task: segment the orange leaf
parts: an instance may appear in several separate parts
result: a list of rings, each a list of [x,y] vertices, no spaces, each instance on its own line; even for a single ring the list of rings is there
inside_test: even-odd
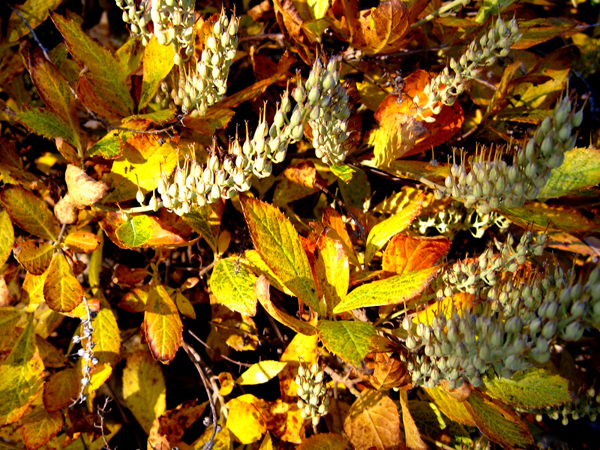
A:
[[[400,401],[402,412],[402,417],[405,436],[406,444],[407,447],[412,450],[428,450],[429,447],[423,440],[408,407],[408,396],[406,390],[400,390]]]
[[[301,361],[309,365],[316,363],[318,356],[318,335],[307,336],[298,332],[288,345],[286,349],[281,356],[280,361],[288,363],[279,374],[279,378],[281,397],[283,401],[289,401],[293,398],[297,398],[297,390],[298,386],[295,381],[297,374],[297,370]]]
[[[401,274],[415,271],[433,266],[440,258],[448,252],[451,242],[445,238],[441,237],[428,238],[424,237],[413,237],[399,234],[394,237],[389,243],[383,255],[382,267],[384,271]]]
[[[145,248],[177,246],[188,245],[189,241],[180,236],[179,232],[171,227],[168,223],[155,216],[138,215],[128,221],[124,221],[120,213],[112,212],[108,212],[100,222],[100,225],[112,242],[121,248],[125,249],[138,248]]]
[[[391,53],[405,46],[407,42],[405,38],[406,34],[410,31],[409,26],[410,24],[405,3],[400,0],[388,0],[380,3],[376,8],[367,9],[360,11],[358,22],[359,26],[352,42],[353,46],[364,51],[367,55]]]
[[[162,285],[157,285],[150,290],[143,325],[143,329],[151,351],[155,359],[167,364],[172,361],[177,351],[181,345],[183,326],[176,306],[171,298]]]
[[[63,424],[63,418],[60,412],[48,413],[44,407],[38,405],[30,413],[26,415],[22,422],[23,424],[22,429],[23,439],[28,450],[34,450],[47,443],[62,430]]]
[[[18,262],[30,273],[33,275],[40,275],[46,271],[51,262],[54,251],[53,245],[49,243],[44,243],[38,246],[38,244],[32,241],[23,241],[16,244],[13,249],[13,253]]]
[[[100,239],[96,234],[88,232],[72,232],[67,235],[64,240],[64,244],[72,250],[77,253],[89,253],[94,251],[98,247],[100,243]]]
[[[48,270],[43,289],[44,297],[49,308],[59,312],[69,312],[79,305],[83,299],[83,289],[73,272],[65,256],[61,251],[54,254]]]
[[[410,384],[411,378],[405,366],[397,358],[388,356],[388,353],[369,353],[365,359],[365,366],[368,370],[369,375],[363,378],[371,383],[372,386],[378,390],[388,390],[392,388],[396,388],[406,386]]]
[[[280,398],[270,403],[270,415],[267,425],[267,429],[283,441],[297,444],[301,443],[304,436],[305,421],[300,414],[300,410],[295,402],[291,404],[283,402]]]
[[[319,434],[311,436],[305,440],[298,446],[297,445],[296,450],[351,450],[351,447],[349,443],[342,435],[331,433],[319,433]]]
[[[194,424],[202,415],[209,401],[199,404],[197,400],[189,400],[172,409],[165,412],[154,421],[148,437],[148,448],[154,450],[170,450],[179,444],[186,430]]]
[[[118,305],[120,307],[127,311],[134,313],[141,312],[145,311],[148,300],[148,296],[150,288],[149,286],[142,286],[144,287],[135,288],[128,292],[121,300]]]
[[[344,222],[341,215],[338,212],[331,208],[326,208],[323,214],[323,224],[330,228],[328,232],[328,236],[334,239],[340,240],[342,243],[347,256],[352,264],[359,266],[360,264],[354,250],[354,246],[351,240]]]

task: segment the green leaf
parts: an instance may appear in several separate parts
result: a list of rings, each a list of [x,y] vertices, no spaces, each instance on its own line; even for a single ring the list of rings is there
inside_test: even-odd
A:
[[[0,211],[0,266],[1,268],[10,256],[14,243],[14,230],[9,214],[5,211]]]
[[[82,287],[73,272],[64,254],[60,251],[55,253],[48,269],[43,289],[44,297],[49,308],[58,312],[68,312],[72,310],[82,302],[84,293]]]
[[[331,166],[330,168],[333,174],[345,183],[349,183],[352,179],[353,175],[356,170],[351,167],[347,165],[342,165],[340,166]]]
[[[115,159],[121,157],[123,153],[123,148],[126,144],[127,139],[133,136],[133,132],[118,130],[111,130],[91,147],[86,152],[86,157],[91,158],[97,156],[99,156],[105,159]]]
[[[33,325],[29,322],[10,353],[0,366],[0,403],[0,426],[14,423],[22,417],[31,402],[36,398],[43,388],[43,379],[44,366],[35,341],[35,333]]]
[[[173,45],[162,45],[158,42],[157,37],[153,35],[144,52],[143,63],[143,77],[141,94],[139,104],[139,110],[142,110],[154,97],[162,80],[169,74],[174,64],[174,59],[175,51]]]
[[[35,108],[24,105],[22,110],[16,113],[16,118],[32,132],[48,139],[61,138],[73,146],[77,146],[79,141],[79,136],[75,134],[70,126],[62,118],[52,111],[42,108]]]
[[[168,363],[172,361],[181,345],[183,326],[176,305],[162,285],[157,285],[150,290],[144,318],[143,327],[144,333],[154,358],[164,363]]]
[[[211,206],[208,204],[202,207],[196,207],[192,208],[191,212],[183,216],[184,220],[197,232],[201,235],[215,253],[217,252],[218,236],[218,229],[215,230],[216,227],[211,218],[212,211]]]
[[[365,265],[368,265],[375,253],[383,247],[387,242],[391,238],[395,235],[406,229],[418,215],[422,207],[424,195],[420,195],[417,199],[412,202],[393,216],[374,226],[368,236],[365,255]]]
[[[501,11],[505,11],[516,0],[484,0],[481,5],[475,18],[475,21],[480,24],[485,23],[487,19],[491,16],[499,16]]]
[[[526,409],[534,409],[547,407],[569,402],[573,400],[568,388],[568,380],[559,375],[540,368],[533,368],[524,372],[517,372],[510,378],[488,377],[484,378],[484,391],[493,398],[498,399],[504,403]]]
[[[158,177],[160,173],[170,174],[177,165],[178,150],[175,144],[170,140],[163,142],[154,135],[144,135],[143,140],[139,138],[140,147],[136,149],[129,145],[124,147],[124,155],[114,161],[111,171],[103,181],[114,189],[102,199],[102,203],[110,203],[128,200],[135,198],[139,186],[146,193],[158,187]]]
[[[498,443],[504,447],[509,449],[516,448],[530,448],[535,443],[527,424],[522,420],[518,414],[508,407],[488,397],[484,394],[478,391],[474,390],[464,403],[465,407],[472,417],[476,425],[483,434],[491,440]]]
[[[576,233],[589,230],[594,227],[594,223],[583,215],[577,210],[566,207],[549,205],[542,203],[531,202],[526,204],[523,208],[500,208],[500,213],[512,222],[524,228],[536,231],[553,231],[557,230],[572,233]]]
[[[18,6],[17,8],[26,21],[26,23],[13,11],[11,15],[8,24],[8,42],[15,42],[30,33],[30,29],[27,25],[34,29],[47,19],[49,13],[55,9],[61,4],[63,0],[28,0],[23,4]]]
[[[209,284],[218,303],[223,305],[234,311],[244,314],[252,316],[256,315],[256,305],[257,301],[254,291],[254,285],[257,277],[236,263],[237,257],[218,260],[213,269]]]
[[[123,73],[118,61],[110,51],[103,47],[81,30],[80,24],[71,16],[66,18],[57,14],[52,14],[52,20],[65,40],[69,51],[73,58],[82,68],[86,67],[88,71],[84,76],[89,82],[101,95],[102,100],[124,117],[131,115],[134,108],[133,100],[126,82],[127,74]]]
[[[118,227],[114,233],[124,246],[131,248],[142,246],[145,243],[152,237],[152,222],[149,216],[143,215],[139,215],[132,218]]]
[[[46,203],[31,192],[17,185],[5,185],[0,191],[0,202],[10,217],[13,223],[25,231],[40,238],[54,241],[58,238],[60,231],[60,225],[54,215],[49,209]]]
[[[430,281],[440,268],[439,266],[434,266],[428,268],[387,278],[362,285],[352,291],[333,309],[333,313],[337,314],[354,309],[365,307],[389,305],[409,300],[417,296],[426,288]]]
[[[328,321],[324,320],[318,322],[317,329],[319,337],[327,349],[347,362],[357,367],[360,367],[363,359],[368,353],[376,349],[377,335],[375,328],[370,323],[354,321]]]
[[[243,197],[241,202],[244,215],[249,227],[252,240],[256,249],[264,261],[273,271],[287,288],[306,304],[323,316],[326,312],[325,305],[319,302],[316,287],[309,262],[297,232],[291,223],[279,209],[262,201],[247,197]]]
[[[238,377],[236,383],[240,385],[253,385],[262,384],[267,382],[279,374],[287,364],[287,362],[283,362],[266,360],[267,361],[262,361],[253,365]]]
[[[13,250],[14,255],[18,262],[30,273],[34,275],[40,275],[46,271],[50,264],[54,253],[54,246],[50,243],[43,243],[40,245],[32,241],[22,241],[17,243]]]
[[[552,171],[549,179],[546,184],[540,191],[538,198],[542,199],[557,198],[579,190],[595,186],[600,183],[600,150],[592,148],[575,148],[565,153],[565,158],[563,164]]]

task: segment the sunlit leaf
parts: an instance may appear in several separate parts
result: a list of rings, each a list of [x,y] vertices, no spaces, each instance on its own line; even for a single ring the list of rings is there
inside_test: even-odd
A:
[[[403,363],[397,358],[386,353],[374,352],[367,355],[365,359],[365,366],[368,370],[368,380],[373,387],[379,390],[387,390],[393,388],[403,387],[411,383],[411,377]]]
[[[166,411],[154,421],[153,425],[148,437],[148,450],[158,450],[171,449],[181,444],[181,439],[186,431],[202,416],[209,402],[198,403],[198,400],[189,400],[173,409]],[[208,428],[212,433],[212,426]]]
[[[301,416],[301,411],[296,402],[287,403],[279,399],[269,403],[270,411],[269,409],[270,416],[267,425],[268,430],[272,432],[277,437],[282,441],[289,442],[297,444],[301,443],[304,438],[305,434],[304,430],[306,422]]]
[[[219,394],[223,396],[229,395],[235,387],[235,383],[232,376],[229,372],[221,372],[218,376],[219,381],[220,385]]]
[[[140,288],[135,288],[128,292],[121,300],[118,305],[121,309],[122,308],[127,311],[134,313],[144,312],[146,308],[150,286],[145,286]]]
[[[292,224],[278,209],[264,202],[248,197],[243,197],[242,204],[245,218],[250,230],[251,237],[255,247],[265,262],[281,280],[284,285],[306,304],[322,315],[326,313],[319,301],[315,284],[309,262],[298,235]]]
[[[555,198],[570,194],[576,191],[594,186],[600,183],[600,150],[592,148],[575,148],[565,153],[565,160],[559,167],[552,170],[550,177],[545,186],[541,188],[539,193],[538,198],[542,199]]]
[[[543,203],[531,202],[520,208],[501,208],[500,213],[512,222],[526,229],[537,231],[559,230],[572,233],[576,233],[586,231],[594,227],[593,222],[587,218],[577,210],[568,207],[549,205]]]
[[[194,450],[200,450],[205,448],[209,440],[213,450],[230,450],[232,447],[232,439],[230,430],[220,422],[217,433],[213,436],[213,426],[208,427],[204,432],[192,445]]]
[[[61,251],[54,254],[48,270],[43,290],[47,306],[57,312],[67,312],[72,310],[82,302],[84,293],[81,285],[75,276],[71,267],[65,256]]]
[[[183,216],[185,221],[197,232],[199,232],[214,252],[217,252],[219,219],[218,214],[215,214],[215,210],[210,205],[206,205],[201,208],[193,208],[191,212]]]
[[[331,208],[326,208],[323,214],[323,224],[333,230],[328,233],[328,236],[335,239],[339,239],[342,243],[347,256],[348,256],[350,262],[355,265],[360,265],[354,249],[354,246],[351,240],[344,222],[341,215],[338,212]]]
[[[342,242],[322,235],[317,242],[317,249],[315,261],[315,271],[317,284],[319,288],[319,292],[324,296],[328,307],[328,311],[332,311],[335,306],[345,297],[348,290],[350,277],[348,256],[346,254]]]
[[[365,264],[369,263],[376,252],[384,246],[390,238],[407,228],[418,215],[422,207],[424,196],[423,194],[398,213],[373,227],[368,236],[365,255]]]
[[[320,433],[309,437],[300,444],[295,450],[351,450],[350,443],[342,435],[331,433]]]
[[[115,366],[119,360],[119,355],[121,351],[121,333],[117,322],[117,318],[111,307],[110,303],[106,299],[99,289],[93,293],[100,301],[100,309],[96,314],[94,321],[94,332],[92,335],[92,340],[94,343],[94,352],[100,363],[106,363]]]
[[[350,292],[332,311],[336,314],[363,307],[388,305],[409,300],[420,294],[427,286],[435,274],[439,271],[439,267],[435,266],[405,274],[394,276],[362,285]]]
[[[169,74],[174,64],[174,59],[175,51],[173,45],[163,45],[159,44],[157,38],[153,35],[145,49],[143,60],[143,74],[142,89],[138,107],[141,111],[154,97],[162,80]]]
[[[8,42],[14,42],[26,35],[30,32],[29,26],[34,29],[47,19],[49,13],[58,7],[62,2],[62,0],[28,0],[17,8],[25,20],[22,19],[13,11],[9,19],[8,26]]]
[[[402,418],[406,444],[409,449],[420,450],[428,450],[429,446],[424,442],[409,409],[408,395],[406,390],[400,390],[400,401],[402,413]]]
[[[143,325],[144,332],[153,356],[158,360],[164,363],[169,363],[174,357],[181,344],[183,326],[176,306],[171,298],[162,285],[157,285],[150,290]]]
[[[139,215],[124,223],[115,230],[115,235],[125,248],[131,248],[139,247],[146,243],[151,238],[152,234],[151,225],[152,221],[150,217],[145,215]]]
[[[0,191],[0,203],[11,218],[12,222],[27,232],[43,239],[56,240],[60,232],[60,225],[50,210],[45,202],[29,191],[17,185],[5,185]]]
[[[96,234],[88,232],[71,232],[64,238],[63,243],[72,250],[79,253],[89,253],[94,251],[99,246],[100,240]]]
[[[24,441],[28,450],[33,450],[38,448],[47,443],[62,430],[63,424],[63,417],[59,412],[49,413],[44,407],[38,405],[24,417],[22,431]]]
[[[218,260],[214,267],[210,280],[210,286],[218,302],[232,310],[252,316],[256,315],[256,305],[257,301],[254,291],[254,287],[257,277],[236,263],[236,257]]]
[[[127,406],[131,411],[146,433],[150,432],[154,421],[166,411],[166,390],[165,383],[160,364],[154,360],[149,352],[143,350],[139,350],[129,355],[126,360],[126,365],[123,370],[123,397]]]
[[[375,329],[370,323],[355,321],[327,321],[323,320],[318,323],[317,328],[319,337],[327,349],[341,358],[359,368],[366,354],[376,349],[377,334]]]
[[[379,4],[376,8],[361,11],[358,18],[359,27],[356,29],[356,33],[352,41],[354,47],[364,51],[367,55],[391,53],[398,50],[406,45],[406,41],[405,36],[409,29],[410,24],[405,3],[399,0],[388,0]]]
[[[472,393],[464,403],[466,409],[472,417],[476,425],[483,434],[491,440],[498,443],[506,448],[527,448],[534,445],[534,441],[526,422],[515,412],[510,408],[478,391],[473,391]]]
[[[0,366],[0,391],[2,395],[2,402],[0,402],[0,427],[17,421],[22,417],[30,403],[36,398],[43,388],[43,376],[44,366],[35,342],[35,331],[31,321],[25,328],[11,351]]]
[[[540,368],[533,368],[523,372],[517,372],[510,378],[488,377],[484,378],[484,391],[491,397],[500,400],[504,403],[522,408],[535,409],[566,403],[572,401],[572,397],[568,385],[568,380],[559,375]]]
[[[395,403],[384,393],[368,389],[364,389],[353,404],[344,421],[344,429],[354,448],[358,450],[367,450],[373,448],[380,450],[385,450],[399,447],[401,443],[400,432],[400,417]]]
[[[196,314],[192,304],[182,292],[178,292],[175,296],[175,302],[179,311],[184,315],[189,318],[196,319]]]
[[[248,444],[258,441],[267,429],[266,417],[268,408],[267,403],[250,394],[244,394],[228,402],[227,406],[229,409],[226,426],[235,438],[240,442],[244,444]]]
[[[270,361],[266,360],[252,365],[252,366],[239,376],[235,383],[242,385],[253,385],[265,383],[279,374],[281,371],[287,364],[286,362]]]
[[[13,249],[13,253],[18,262],[30,273],[33,275],[40,275],[46,271],[50,264],[55,250],[53,245],[46,242],[39,245],[32,241],[21,241],[16,244]]]
[[[281,395],[282,400],[289,401],[297,397],[297,392],[298,386],[295,381],[297,374],[297,370],[301,362],[310,365],[314,364],[318,358],[318,345],[319,339],[316,333],[310,336],[299,333],[298,332],[290,342],[281,356],[280,360],[288,363],[279,374],[279,379]]]
[[[450,419],[461,424],[469,426],[477,426],[470,413],[465,407],[464,402],[457,401],[451,398],[441,385],[439,385],[433,388],[426,388],[425,390],[430,397],[431,397],[438,408]]]
[[[442,237],[426,238],[419,238],[398,234],[389,243],[384,253],[382,263],[382,267],[384,271],[400,274],[412,272],[430,267],[436,263],[438,259],[445,255],[449,250],[451,243],[448,239]]]
[[[133,217],[128,221],[124,221],[120,213],[112,212],[107,212],[100,222],[101,226],[113,243],[120,247],[125,249],[140,248],[151,248],[184,246],[190,243],[179,234],[179,230],[173,228],[171,223],[157,216],[138,215]]]

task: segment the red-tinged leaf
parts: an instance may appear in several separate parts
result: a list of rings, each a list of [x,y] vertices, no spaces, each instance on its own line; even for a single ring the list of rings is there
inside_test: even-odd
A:
[[[126,81],[127,74],[123,73],[117,60],[113,54],[82,31],[80,25],[73,16],[66,18],[57,14],[52,14],[52,19],[55,25],[65,40],[69,51],[75,61],[79,64],[81,68],[86,67],[88,71],[82,78],[87,80],[94,90],[110,108],[117,112],[123,117],[131,116],[134,106]]]
[[[52,111],[42,108],[37,108],[26,105],[24,105],[22,110],[16,113],[17,120],[27,127],[32,132],[48,139],[61,138],[73,146],[77,146],[79,136],[74,134],[68,123]]]
[[[277,399],[269,404],[269,419],[267,425],[268,430],[282,441],[296,444],[300,444],[305,437],[305,430],[306,421],[302,418],[300,409],[295,401],[291,403],[284,403],[281,399]]]
[[[391,217],[374,226],[368,235],[365,254],[365,264],[369,264],[374,254],[384,246],[390,238],[406,229],[418,215],[421,209],[425,195],[422,194],[400,211]]]
[[[560,206],[548,205],[544,203],[531,202],[520,208],[501,208],[500,213],[512,222],[521,227],[529,230],[540,231],[563,231],[571,233],[580,233],[594,228],[594,223],[577,210],[564,206]]]
[[[164,378],[161,367],[152,357],[150,353],[144,350],[140,350],[128,355],[126,365],[123,371],[123,397],[127,406],[131,411],[146,433],[149,434],[156,419],[166,412],[166,390]]]
[[[108,212],[100,222],[101,227],[114,244],[124,249],[165,247],[187,245],[188,241],[183,238],[165,222],[161,221],[158,217],[152,216],[140,215],[132,217],[129,221],[123,221],[121,214]]]
[[[15,42],[27,35],[30,31],[30,27],[34,29],[46,20],[50,12],[57,8],[62,2],[62,0],[28,0],[17,7],[23,19],[13,11],[9,19],[8,25],[7,42]]]
[[[319,288],[320,297],[324,296],[329,313],[346,295],[348,290],[350,277],[349,266],[349,260],[344,250],[344,247],[341,241],[330,238],[322,234],[317,243],[317,248],[315,260],[315,270],[317,285]]]
[[[440,114],[435,117],[437,121],[430,123],[424,123],[425,133],[418,137],[413,148],[404,154],[405,157],[428,151],[451,140],[461,129],[464,121],[464,113],[460,102],[456,102],[451,107],[447,106],[443,106]]]
[[[133,286],[143,282],[148,275],[150,275],[150,272],[144,268],[138,268],[130,267],[124,264],[118,264],[115,269],[113,275],[112,281],[120,285]]]
[[[534,445],[534,441],[528,426],[518,414],[510,408],[499,402],[478,391],[473,391],[464,404],[466,409],[472,417],[476,425],[483,434],[491,440],[498,443],[507,449],[528,448]]]
[[[72,232],[67,235],[64,240],[63,243],[72,250],[77,253],[89,253],[94,251],[99,246],[100,240],[96,234],[88,232]]]
[[[308,258],[304,250],[298,234],[288,219],[276,208],[259,200],[244,196],[241,201],[243,212],[249,227],[252,240],[256,249],[264,261],[280,279],[285,286],[307,305],[322,315],[326,313],[324,306],[318,299],[316,288]]]
[[[121,300],[118,305],[121,308],[127,311],[134,313],[144,312],[146,308],[150,286],[143,286],[145,287],[135,288],[128,292]]]
[[[46,105],[48,110],[60,117],[65,124],[70,128],[70,135],[75,140],[69,143],[73,145],[82,152],[85,146],[85,141],[81,133],[76,106],[76,100],[72,90],[66,80],[57,68],[49,61],[44,56],[41,51],[37,49],[31,54],[27,49],[24,53],[28,65],[28,69],[32,80],[40,96]]]
[[[22,417],[30,403],[36,398],[43,388],[43,376],[44,366],[35,342],[35,333],[33,324],[30,322],[25,328],[9,354],[0,365],[0,390],[2,397],[0,404],[0,426],[8,425],[17,421]]]
[[[428,450],[429,446],[424,442],[409,409],[409,406],[407,390],[400,390],[400,401],[402,412],[403,429],[404,429],[406,445],[410,450]]]
[[[12,222],[27,232],[43,239],[56,240],[60,232],[60,225],[52,213],[49,209],[47,204],[29,191],[17,185],[5,185],[0,191],[0,203],[11,218]]]
[[[396,357],[391,356],[387,353],[373,352],[368,355],[365,359],[365,366],[368,371],[368,375],[363,378],[367,381],[375,388],[380,391],[409,386],[411,382],[411,377],[404,364]]]
[[[368,389],[365,389],[351,407],[344,421],[344,430],[349,438],[351,443],[356,450],[366,450],[370,449],[385,450],[399,448],[401,444],[400,429],[400,417],[395,403],[384,393]]]
[[[412,237],[400,234],[394,237],[389,243],[384,253],[382,263],[382,270],[399,274],[412,272],[433,266],[439,259],[447,253],[452,242],[447,239],[442,237],[425,238],[421,237]]]
[[[258,300],[262,305],[270,316],[281,323],[287,326],[298,333],[299,333],[309,336],[316,334],[316,329],[311,325],[285,313],[276,308],[270,300],[269,283],[267,279],[263,274],[257,280],[255,284],[255,294]]]
[[[257,300],[254,291],[254,287],[257,277],[239,265],[236,266],[236,257],[221,259],[215,264],[209,283],[218,303],[227,307],[233,311],[252,316],[256,315],[256,306]]]
[[[350,262],[354,265],[359,266],[360,264],[356,255],[353,244],[348,233],[346,226],[340,214],[332,208],[326,208],[323,214],[323,224],[332,230],[328,231],[328,236],[341,241],[344,247],[345,252],[348,257]]]
[[[329,321],[323,320],[318,322],[317,328],[320,339],[328,350],[356,367],[360,367],[363,359],[368,353],[375,350],[377,346],[377,332],[371,323],[355,321]]]
[[[23,439],[28,450],[35,450],[46,444],[63,429],[63,418],[60,412],[48,413],[44,407],[38,405],[24,417],[22,429]]]
[[[519,21],[519,31],[522,35],[521,39],[512,45],[511,48],[516,49],[528,49],[540,43],[545,42],[558,37],[566,37],[577,32],[578,22],[568,18],[562,17],[550,17],[548,18],[539,18],[523,21]]]
[[[13,249],[13,253],[18,262],[30,273],[33,275],[40,275],[48,269],[54,253],[54,246],[49,243],[43,243],[40,245],[32,241],[21,241],[16,244]]]
[[[440,267],[436,266],[408,273],[387,278],[362,285],[352,291],[333,309],[333,313],[337,314],[359,308],[374,306],[381,306],[404,302],[410,300],[418,295],[426,288],[433,277],[439,271]]]
[[[168,363],[172,361],[181,345],[183,326],[176,306],[171,298],[162,285],[157,285],[152,288],[149,293],[143,326],[144,332],[151,351],[154,358],[164,363]]]
[[[348,441],[342,435],[331,433],[319,433],[304,440],[301,444],[296,447],[296,450],[352,450],[352,447]]]
[[[352,41],[354,47],[364,51],[368,55],[391,53],[405,47],[407,41],[405,37],[410,30],[409,18],[407,11],[406,4],[400,0],[388,0],[380,3],[377,7],[360,11],[358,19],[358,27]]]
[[[153,99],[159,87],[161,82],[170,72],[174,64],[174,59],[175,51],[173,45],[163,45],[158,42],[157,38],[153,35],[145,49],[143,60],[143,75],[142,88],[138,107],[140,111]]]
[[[59,312],[69,312],[79,305],[83,299],[83,289],[73,272],[65,256],[62,252],[56,252],[53,257],[47,272],[43,290],[46,303],[50,309]]]

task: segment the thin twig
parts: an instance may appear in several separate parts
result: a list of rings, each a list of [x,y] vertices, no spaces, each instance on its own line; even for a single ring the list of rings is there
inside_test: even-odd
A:
[[[207,379],[201,364],[201,359],[197,352],[182,339],[182,346],[188,355],[188,356],[196,368],[200,376],[208,396],[212,417],[213,427],[213,431],[209,439],[202,448],[202,450],[208,450],[213,448],[215,437],[220,428],[218,424],[218,418],[214,399],[211,392],[208,379]]]
[[[216,259],[198,273],[200,278],[204,276],[207,272],[211,270],[216,263]]]
[[[21,13],[21,12],[9,4],[9,8],[20,18],[29,29],[32,35],[38,46],[39,46],[43,53],[45,58],[50,62],[52,62],[47,50],[42,44],[38,38],[34,30],[30,25],[28,22]]]
[[[472,80],[481,84],[495,91],[497,90],[497,86],[489,82],[479,78],[472,78]]]
[[[105,398],[104,405],[101,407],[97,407],[97,415],[100,419],[100,424],[98,425],[94,423],[94,427],[100,429],[103,442],[103,449],[110,450],[106,436],[104,430],[104,415],[112,410],[109,409],[107,410],[108,403],[113,399],[107,396]]]
[[[219,356],[227,361],[237,365],[240,366],[247,367],[251,367],[252,365],[253,364],[244,363],[237,361],[234,360],[220,353],[219,352]],[[190,335],[200,343],[207,348],[213,351],[217,351],[211,347],[206,343],[202,340],[190,330],[187,330]]]
[[[349,392],[353,394],[354,396],[359,397],[360,393],[354,386],[356,383],[342,377],[336,372],[328,366],[324,366],[324,371],[336,382],[342,383],[347,388]]]
[[[355,223],[359,231],[361,237],[366,244],[366,236],[364,228],[360,223],[358,219],[344,202],[331,192],[324,186],[317,184],[317,186],[320,190],[334,199],[339,206],[345,210]]]
[[[453,447],[448,446],[443,443],[439,441],[429,437],[423,434],[420,434],[421,438],[425,441],[429,442],[435,445],[435,446],[444,450],[455,450],[455,448]]]

